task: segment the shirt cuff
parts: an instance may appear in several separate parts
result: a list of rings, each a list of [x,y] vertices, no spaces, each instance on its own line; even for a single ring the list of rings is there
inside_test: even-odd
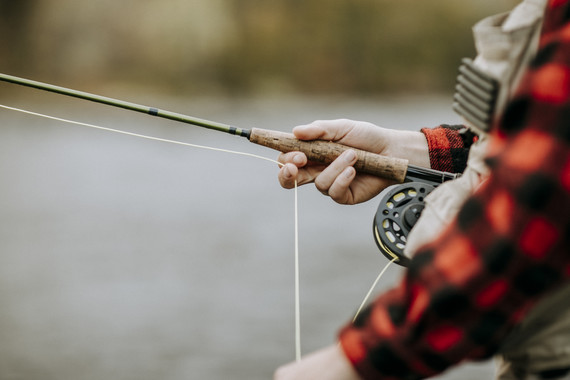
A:
[[[428,145],[431,169],[454,173],[462,173],[465,169],[468,157],[469,149],[475,137],[471,133],[468,137],[464,126],[460,125],[448,126],[450,125],[444,125],[434,128],[422,128],[421,132],[425,135]]]

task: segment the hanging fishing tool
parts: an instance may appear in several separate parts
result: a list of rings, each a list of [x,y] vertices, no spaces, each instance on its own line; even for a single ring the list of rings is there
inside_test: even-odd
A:
[[[430,176],[420,178],[416,177],[413,181],[399,185],[395,185],[386,189],[380,195],[381,201],[374,219],[373,231],[377,245],[385,256],[390,259],[396,259],[396,263],[407,266],[411,260],[403,253],[409,233],[421,215],[425,202],[425,197],[440,184],[455,177],[449,173],[444,173],[440,179]],[[499,94],[499,82],[479,69],[471,59],[465,58],[459,68],[459,73],[455,90],[453,110],[461,116],[474,127],[484,132],[488,132],[496,115],[496,106]],[[407,176],[407,180],[413,176]]]
[[[389,157],[357,149],[334,142],[321,140],[305,141],[295,138],[294,134],[257,128],[245,129],[225,124],[111,98],[0,73],[0,80],[11,83],[125,109],[149,115],[223,132],[247,138],[250,142],[277,150],[285,153],[295,151],[303,152],[309,160],[329,164],[345,151],[351,149],[355,151],[358,159],[354,166],[358,172],[370,174],[390,180],[397,184],[386,189],[381,195],[382,200],[374,221],[374,237],[379,248],[386,257],[402,265],[406,265],[409,259],[403,254],[403,248],[407,234],[421,213],[424,198],[434,187],[443,182],[455,178],[455,174],[438,171],[409,164],[407,159]]]
[[[430,169],[420,168],[407,175],[404,183],[392,185],[383,190],[379,196],[381,200],[373,221],[373,232],[375,241],[382,254],[387,258],[402,266],[407,266],[410,262],[410,258],[405,255],[404,251],[408,235],[420,217],[425,206],[425,198],[439,185],[447,181],[457,178],[459,174],[438,171]]]
[[[381,200],[373,221],[373,232],[375,241],[382,254],[387,258],[402,266],[406,266],[410,263],[410,259],[404,253],[408,235],[420,217],[425,205],[425,198],[439,183],[417,182],[406,182],[408,183],[394,185],[385,189],[379,196]]]

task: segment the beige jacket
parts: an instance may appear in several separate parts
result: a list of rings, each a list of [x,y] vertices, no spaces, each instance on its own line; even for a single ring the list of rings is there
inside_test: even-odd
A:
[[[524,0],[511,12],[488,17],[475,25],[473,30],[478,55],[474,61],[476,67],[498,81],[500,85],[495,108],[495,115],[501,115],[506,103],[516,88],[525,67],[536,53],[546,0]],[[498,370],[500,379],[524,378],[522,374],[554,368],[570,366],[570,285],[536,306],[525,320],[506,340],[501,351],[504,366]],[[426,198],[426,205],[421,217],[408,237],[405,249],[406,256],[412,256],[421,245],[432,240],[453,219],[464,202],[488,176],[489,172],[483,161],[488,140],[486,132],[474,126],[465,120],[467,125],[481,137],[473,146],[470,151],[466,170],[460,178],[441,185]],[[513,373],[519,374],[513,377]]]

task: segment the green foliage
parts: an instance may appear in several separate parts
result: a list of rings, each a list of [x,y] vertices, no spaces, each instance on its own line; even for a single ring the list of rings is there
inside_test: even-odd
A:
[[[482,0],[467,2],[456,0],[207,0],[122,1],[102,0],[95,2],[79,0],[25,0],[25,6],[0,15],[0,44],[8,55],[0,64],[0,70],[8,73],[30,75],[35,78],[72,85],[76,82],[98,84],[125,82],[187,93],[226,92],[237,94],[268,91],[299,91],[317,94],[373,94],[418,91],[450,91],[455,81],[455,71],[461,57],[474,55],[471,27],[479,18],[512,7],[513,0]],[[0,0],[0,6],[10,4],[18,3],[11,0]]]
[[[220,57],[218,69],[230,87],[248,88],[286,81],[296,89],[312,92],[372,93],[415,90],[448,90],[455,80],[455,71],[461,57],[474,55],[470,25],[488,13],[481,5],[457,1],[377,0],[271,1],[242,0],[234,3],[234,13],[239,26],[237,42]]]

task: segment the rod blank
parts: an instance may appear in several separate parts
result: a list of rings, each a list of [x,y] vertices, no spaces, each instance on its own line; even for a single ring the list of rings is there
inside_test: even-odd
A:
[[[25,86],[81,99],[121,108],[162,118],[194,125],[249,138],[249,130],[234,127],[229,125],[172,112],[111,98],[71,89],[31,80],[17,77],[0,73],[0,80],[11,83]]]
[[[281,132],[254,128],[251,130],[235,127],[225,124],[189,116],[107,97],[17,77],[0,73],[0,80],[11,83],[112,106],[171,120],[245,137],[251,142],[283,152],[300,151],[306,154],[310,160],[317,161],[325,164],[329,164],[347,149],[352,149],[357,153],[358,159],[354,166],[357,171],[374,175],[400,183],[412,180],[417,180],[441,182],[454,178],[455,175],[434,170],[409,165],[407,160],[385,156],[364,151],[340,144],[328,141],[317,140],[313,141],[303,141],[296,139],[294,135]]]

